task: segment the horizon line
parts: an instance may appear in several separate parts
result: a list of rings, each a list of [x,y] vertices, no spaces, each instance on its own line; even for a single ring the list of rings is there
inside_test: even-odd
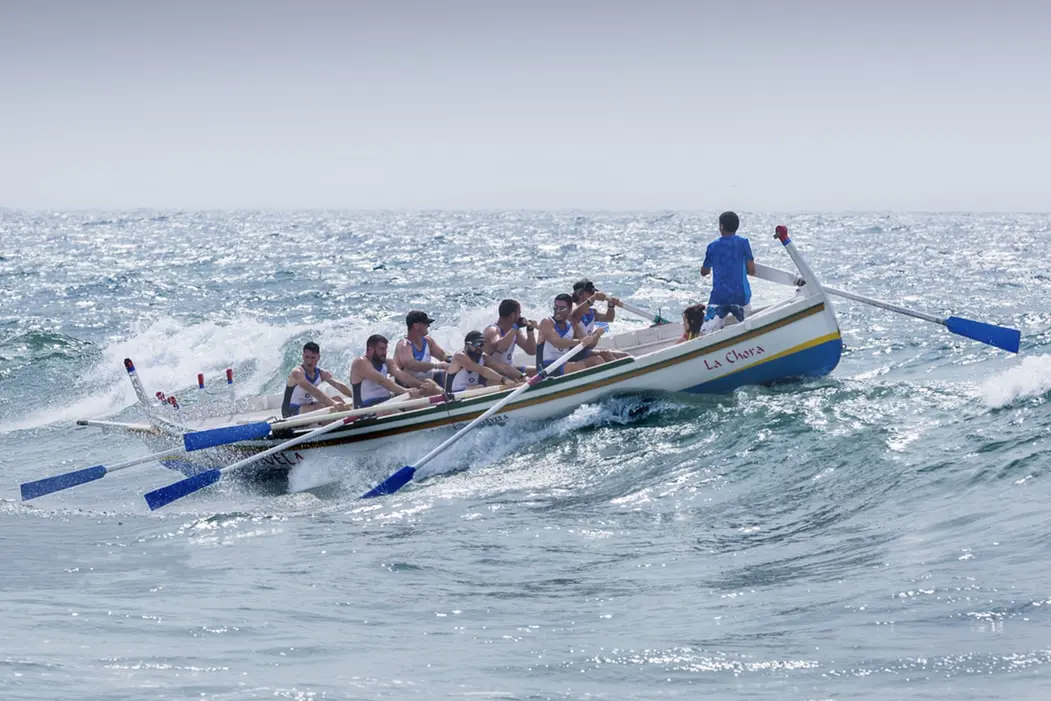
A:
[[[147,212],[171,214],[198,213],[231,213],[254,212],[283,213],[307,213],[330,212],[353,213],[426,214],[526,213],[563,214],[709,214],[727,209],[699,209],[657,208],[615,209],[577,208],[568,207],[552,208],[522,207],[512,208],[451,208],[429,207],[422,208],[358,207],[205,207],[201,208],[136,206],[128,207],[79,207],[65,208],[0,206],[0,212],[8,213],[57,214]],[[733,212],[754,214],[810,215],[815,214],[870,214],[889,215],[912,214],[1018,214],[1051,215],[1051,210],[1027,209],[888,209],[884,208],[801,209],[793,210],[783,209],[755,210],[730,208]]]

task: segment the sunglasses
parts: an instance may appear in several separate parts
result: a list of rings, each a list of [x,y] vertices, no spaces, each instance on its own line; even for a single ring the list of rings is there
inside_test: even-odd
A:
[[[484,341],[478,341],[474,342],[471,342],[467,344],[468,346],[478,348],[483,346],[484,345]]]
[[[555,311],[565,311],[569,309],[570,307],[566,305],[558,304],[554,304],[553,307]]]

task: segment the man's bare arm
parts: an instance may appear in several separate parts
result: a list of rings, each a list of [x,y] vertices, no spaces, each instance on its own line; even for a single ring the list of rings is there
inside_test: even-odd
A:
[[[534,327],[530,326],[525,333],[520,328],[516,333],[515,338],[518,345],[525,352],[530,355],[535,355],[537,347],[537,341],[534,332]],[[523,340],[523,332],[525,335]]]
[[[298,369],[292,373],[292,377],[300,388],[323,404],[330,407],[336,406],[337,402],[330,397],[322,390],[308,381],[302,371]]]
[[[434,369],[434,365],[430,362],[417,361],[413,355],[411,344],[408,340],[403,340],[398,343],[395,352],[395,359],[401,370],[407,372],[415,372],[426,371]]]
[[[451,356],[438,344],[428,335],[426,339],[430,347],[432,357],[447,363],[450,359]]]
[[[352,372],[356,372],[362,379],[367,379],[380,385],[397,395],[403,394],[409,391],[407,388],[399,386],[398,384],[391,380],[389,376],[379,372],[367,359],[359,358],[354,361],[354,367],[352,367]]]
[[[331,373],[327,371],[322,371],[321,379],[327,382],[341,392],[344,396],[351,397],[353,396],[353,392],[352,388],[340,381]]]
[[[578,324],[573,324],[574,332],[574,338],[564,338],[558,334],[554,327],[554,322],[549,319],[546,319],[541,322],[541,332],[546,342],[557,348],[561,349],[574,348],[577,344],[577,334],[582,333]]]
[[[461,366],[461,368],[477,373],[485,378],[494,382],[502,382],[506,381],[511,382],[510,378],[505,377],[494,369],[480,365],[472,360],[466,353],[458,352],[453,357],[452,362]]]

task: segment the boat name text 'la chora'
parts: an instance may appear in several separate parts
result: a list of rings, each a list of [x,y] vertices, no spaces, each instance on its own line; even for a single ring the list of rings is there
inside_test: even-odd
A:
[[[756,345],[743,350],[731,349],[724,354],[724,362],[730,365],[759,356],[765,353],[764,349],[760,345]],[[706,369],[710,370],[722,367],[723,361],[713,358],[704,360]]]

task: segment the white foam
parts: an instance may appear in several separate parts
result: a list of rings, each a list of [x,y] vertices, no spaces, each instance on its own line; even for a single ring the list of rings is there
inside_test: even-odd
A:
[[[151,401],[157,391],[175,395],[187,408],[197,399],[196,375],[205,372],[207,389],[221,402],[225,385],[225,368],[233,367],[237,397],[280,391],[286,373],[293,367],[288,357],[298,357],[298,345],[306,338],[317,341],[322,347],[321,365],[347,382],[351,360],[364,351],[365,338],[374,333],[384,334],[393,341],[404,336],[404,326],[400,318],[378,325],[352,317],[305,324],[272,324],[247,316],[227,322],[213,321],[189,323],[169,316],[142,325],[125,338],[115,338],[103,348],[100,359],[73,380],[74,392],[44,398],[43,405],[19,420],[5,423],[0,432],[28,430],[54,424],[68,424],[78,419],[113,417],[138,403],[122,362],[130,357]],[[480,330],[497,319],[496,303],[462,310],[456,318],[441,315],[431,334],[448,353],[461,349],[467,331]],[[528,317],[538,319],[545,315],[547,306],[523,308]],[[129,416],[126,420],[141,421],[143,416]],[[529,361],[519,352],[519,361]]]
[[[342,471],[341,466],[331,459],[319,459],[311,454],[306,460],[292,467],[288,476],[288,492],[293,493],[298,493],[339,482]]]
[[[285,361],[289,354],[299,356],[287,344],[308,338],[322,345],[322,366],[347,381],[351,359],[363,352],[366,338],[373,333],[381,333],[393,340],[404,336],[404,326],[397,320],[383,325],[367,324],[353,317],[306,324],[270,324],[247,316],[227,323],[212,321],[187,324],[175,318],[161,318],[133,330],[129,337],[114,339],[102,349],[101,358],[74,381],[75,393],[44,399],[44,405],[18,421],[6,422],[0,432],[24,430],[86,418],[109,417],[138,403],[122,362],[130,357],[151,400],[157,390],[175,395],[187,406],[197,399],[196,377],[199,372],[205,373],[207,389],[222,398],[226,367],[234,368],[235,391],[239,397],[278,391],[292,364]],[[465,309],[457,319],[443,319],[431,335],[450,353],[461,348],[466,331],[482,328],[496,318],[495,308]]]
[[[129,338],[114,340],[102,349],[102,358],[75,380],[76,389],[88,394],[63,405],[52,399],[48,406],[4,427],[5,431],[22,430],[89,417],[109,416],[135,404],[137,400],[123,364],[124,358],[132,358],[137,372],[151,398],[156,390],[183,395],[192,388],[196,392],[196,375],[201,371],[213,383],[223,376],[226,367],[233,367],[238,394],[257,393],[267,379],[279,369],[283,359],[281,349],[282,341],[310,329],[296,326],[275,326],[249,319],[229,324],[210,322],[188,325],[171,318],[162,318],[136,331]],[[252,363],[250,373],[239,373],[237,368]]]
[[[1017,365],[988,379],[978,387],[978,393],[990,408],[1001,408],[1021,399],[1041,396],[1051,391],[1051,356],[1047,355],[1026,357]]]
[[[598,404],[583,404],[561,420],[540,422],[513,420],[502,426],[486,426],[472,431],[415,473],[414,480],[421,480],[447,472],[508,462],[519,457],[532,446],[551,438],[564,436],[590,426],[611,422],[624,424],[631,421],[624,410],[626,399]],[[448,431],[414,434],[356,455],[345,464],[337,465],[327,460],[307,460],[292,469],[289,479],[290,491],[297,491],[344,480],[349,487],[360,492],[366,491],[402,466],[413,464],[452,434]]]

